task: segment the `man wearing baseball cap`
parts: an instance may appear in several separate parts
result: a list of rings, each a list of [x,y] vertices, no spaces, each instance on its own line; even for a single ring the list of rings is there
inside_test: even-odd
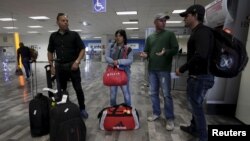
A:
[[[174,33],[167,30],[165,30],[166,21],[170,17],[164,13],[160,13],[155,16],[154,21],[155,29],[156,31],[152,34],[148,36],[145,47],[144,51],[139,55],[144,58],[147,58],[149,62],[148,65],[149,78],[150,94],[152,105],[153,112],[151,116],[148,117],[148,121],[153,121],[159,118],[161,113],[159,94],[161,88],[163,92],[164,100],[164,112],[166,120],[166,130],[174,130],[174,116],[173,101],[172,96],[170,92],[171,88],[171,79],[170,75],[172,63],[173,56],[177,54],[178,50],[178,43],[176,37]]]
[[[213,35],[211,29],[203,24],[205,12],[205,8],[200,5],[192,5],[184,12],[179,15],[184,18],[185,26],[191,29],[192,32],[187,44],[187,62],[179,68],[176,69],[176,74],[179,75],[183,72],[188,71],[189,76],[187,80],[187,97],[188,101],[191,106],[192,119],[190,126],[180,126],[180,129],[190,134],[199,138],[199,141],[207,141],[208,139],[207,126],[205,116],[203,109],[203,101],[208,89],[212,88],[214,84],[214,76],[210,75],[208,70],[209,58],[213,44]]]

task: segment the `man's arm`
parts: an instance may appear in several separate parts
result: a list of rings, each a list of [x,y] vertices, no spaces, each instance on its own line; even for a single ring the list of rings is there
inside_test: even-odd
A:
[[[47,55],[48,59],[49,65],[53,66],[53,61],[54,57],[53,59],[53,53],[52,53],[48,51]]]
[[[75,61],[75,63],[81,64],[80,63],[82,58],[83,60],[85,53],[85,49],[81,49],[80,53],[79,53],[78,57]]]
[[[85,49],[82,48],[78,56],[78,57],[73,64],[71,68],[73,70],[77,70],[79,68],[79,64],[80,64],[82,58],[84,57],[85,53]]]

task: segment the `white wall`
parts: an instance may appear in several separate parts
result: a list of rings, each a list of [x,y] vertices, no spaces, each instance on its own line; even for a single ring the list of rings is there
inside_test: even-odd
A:
[[[38,58],[37,60],[38,62],[43,61],[47,61],[47,50],[50,34],[46,35],[42,35],[36,34],[34,35],[26,35],[20,36],[20,41],[21,41],[26,45],[24,46],[29,46],[34,45],[38,47]]]
[[[250,124],[250,110],[249,112],[250,106],[250,96],[249,92],[250,90],[249,86],[250,74],[250,61],[248,61],[248,63],[246,67],[242,73],[241,82],[238,99],[236,111],[236,117],[241,121],[246,124]],[[249,28],[247,42],[246,47],[249,57],[250,51],[250,28]]]

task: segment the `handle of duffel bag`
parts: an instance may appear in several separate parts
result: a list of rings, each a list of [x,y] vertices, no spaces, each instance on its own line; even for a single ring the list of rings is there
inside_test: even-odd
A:
[[[122,103],[114,106],[113,107],[115,108],[112,113],[112,115],[116,115],[115,114],[120,106],[122,106],[126,107],[130,109],[132,109],[132,107],[127,105],[128,104]]]
[[[115,108],[112,113],[112,115],[115,115],[116,112],[120,106],[128,107],[128,108],[132,109],[132,107],[127,105],[128,104],[122,103],[117,105],[116,105],[104,108],[98,113],[97,118],[101,118],[103,111],[107,109],[113,107],[111,108]]]

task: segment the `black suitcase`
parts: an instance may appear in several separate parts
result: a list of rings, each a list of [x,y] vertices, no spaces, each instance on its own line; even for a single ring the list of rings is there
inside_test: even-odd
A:
[[[36,95],[34,99],[30,101],[29,106],[29,110],[30,128],[31,136],[34,137],[39,137],[45,135],[49,133],[49,120],[50,120],[49,116],[50,102],[49,98],[43,95],[41,94],[43,93],[40,93]]]
[[[68,101],[68,102],[62,104],[58,104],[50,110],[50,141],[85,141],[86,139],[86,127],[84,122],[80,115],[80,111],[77,105],[73,103]]]
[[[33,98],[30,102],[29,105],[29,112],[30,128],[31,136],[33,137],[37,137],[45,135],[49,133],[49,122],[50,118],[49,116],[50,106],[50,102],[49,98],[43,95],[42,93],[37,93],[37,83],[36,72],[36,63],[35,61],[35,66],[34,75],[32,70],[31,71],[31,91]],[[35,75],[35,92],[34,91],[34,77]],[[34,93],[36,93],[36,96],[34,96]]]

